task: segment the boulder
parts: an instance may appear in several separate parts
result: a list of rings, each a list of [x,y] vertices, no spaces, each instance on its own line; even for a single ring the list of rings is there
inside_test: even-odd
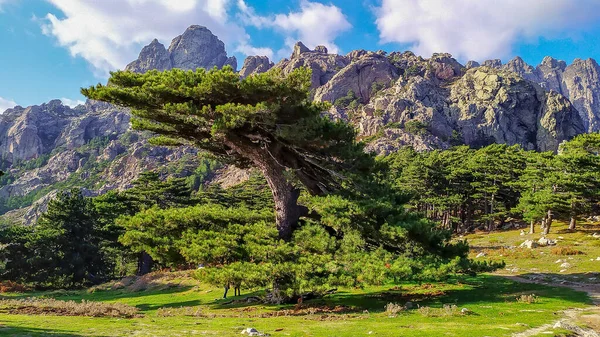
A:
[[[526,240],[526,241],[522,243],[519,247],[522,248],[526,248],[530,249],[537,248],[538,246],[538,244],[532,240]]]
[[[545,237],[543,237],[538,240],[538,245],[543,247],[546,246],[551,246],[556,245],[556,241],[554,240],[549,239]]]

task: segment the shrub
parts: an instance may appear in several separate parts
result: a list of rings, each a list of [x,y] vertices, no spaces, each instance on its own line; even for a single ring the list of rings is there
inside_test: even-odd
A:
[[[417,135],[422,135],[427,132],[427,128],[428,126],[427,124],[417,120],[412,120],[405,123],[404,128],[407,132]]]
[[[206,316],[201,307],[182,307],[178,308],[159,308],[156,313],[157,316],[162,317],[188,316],[189,317],[204,317]]]
[[[407,309],[403,306],[399,304],[390,302],[385,307],[386,314],[387,313],[391,315],[397,315],[399,312],[404,311]]]
[[[27,287],[21,284],[8,280],[10,281],[6,281],[0,282],[0,293],[20,293],[24,292],[28,290]]]
[[[555,255],[561,255],[565,256],[572,255],[583,255],[584,253],[571,247],[566,247],[562,246],[564,247],[555,247],[551,249],[551,253]]]
[[[516,301],[520,303],[525,303],[529,304],[536,303],[540,300],[539,299],[535,294],[531,294],[527,295],[526,294],[522,294],[516,298]]]
[[[464,315],[456,305],[450,305],[446,304],[441,308],[433,308],[425,306],[423,307],[419,307],[417,311],[424,317],[449,317],[460,316]]]

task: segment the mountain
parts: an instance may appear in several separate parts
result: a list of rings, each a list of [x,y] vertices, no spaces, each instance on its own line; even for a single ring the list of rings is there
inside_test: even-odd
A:
[[[151,44],[143,48],[138,59],[127,65],[126,70],[142,73],[152,69],[165,70],[176,68],[188,70],[194,70],[198,68],[205,68],[209,69],[215,67],[221,68],[226,65],[230,65],[237,70],[237,61],[235,57],[228,57],[226,52],[224,43],[208,29],[206,27],[194,25],[189,27],[183,34],[173,39],[168,50],[157,40],[153,40]]]
[[[311,50],[300,42],[295,45],[291,56],[275,64],[265,56],[250,56],[244,62],[239,76],[245,77],[277,67],[286,74],[299,67],[312,68],[312,92],[315,100],[332,102],[332,108],[328,112],[331,118],[343,119],[355,125],[360,138],[367,143],[367,150],[382,154],[391,153],[401,146],[410,145],[421,151],[461,144],[477,147],[495,142],[520,145],[528,149],[555,151],[561,142],[581,133],[598,130],[600,115],[600,85],[597,62],[577,60],[570,65],[547,57],[538,67],[529,66],[518,57],[505,65],[499,60],[489,60],[480,64],[471,60],[464,66],[447,54],[436,54],[427,59],[410,53],[356,50],[344,55],[330,54],[323,45]],[[74,108],[63,105],[60,101],[52,101],[41,105],[10,109],[0,116],[0,166],[7,174],[0,179],[0,212],[5,220],[33,224],[57,189],[76,187],[83,188],[88,195],[97,195],[113,189],[127,189],[142,171],[156,169],[164,176],[190,177],[196,184],[212,180],[225,186],[247,178],[247,173],[229,168],[219,169],[191,148],[170,148],[150,146],[147,141],[151,134],[130,130],[130,116],[127,110],[104,103],[91,101]],[[224,44],[205,27],[192,26],[173,40],[168,49],[157,40],[152,41],[126,69],[141,73],[152,69],[165,70],[174,68],[189,69],[231,66],[237,69],[237,60],[227,55]]]

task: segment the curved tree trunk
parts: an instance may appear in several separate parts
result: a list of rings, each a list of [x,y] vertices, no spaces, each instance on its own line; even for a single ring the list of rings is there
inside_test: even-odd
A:
[[[230,137],[224,140],[228,146],[251,161],[263,174],[271,190],[275,206],[276,219],[276,223],[280,238],[287,241],[291,239],[293,230],[297,223],[301,214],[301,208],[297,203],[300,193],[285,177],[285,167],[278,162],[279,149],[275,146],[266,145],[262,147],[258,144],[249,144],[246,142]]]
[[[543,233],[543,235],[545,235],[549,234],[553,219],[553,215],[551,210],[548,210],[547,215],[547,216]]]

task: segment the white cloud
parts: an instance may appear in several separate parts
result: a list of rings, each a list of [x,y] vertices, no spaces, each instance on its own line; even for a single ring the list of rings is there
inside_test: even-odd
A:
[[[229,20],[227,11],[230,6],[230,0],[87,0],[47,0],[63,13],[58,16],[51,13],[47,14],[42,25],[43,32],[47,35],[55,37],[61,46],[68,48],[72,56],[81,56],[94,66],[98,76],[106,76],[109,70],[122,69],[127,63],[136,59],[141,47],[157,37],[167,48],[171,40],[193,24],[205,25],[227,45],[230,53],[240,46],[246,46],[242,50],[252,51],[254,47],[249,46],[249,38],[243,27]]]
[[[299,11],[269,16],[260,16],[242,0],[238,0],[238,7],[242,13],[241,18],[245,24],[254,26],[260,28],[270,28],[278,30],[286,36],[285,41],[286,47],[278,52],[281,57],[284,52],[285,56],[289,55],[295,42],[299,40],[306,44],[309,48],[313,48],[318,45],[324,45],[333,53],[339,52],[339,48],[335,43],[335,39],[342,33],[352,28],[346,17],[340,8],[333,5],[325,5],[321,3],[304,0],[301,1]]]
[[[72,108],[76,107],[76,106],[85,104],[85,101],[76,99],[62,98],[60,99],[63,104],[68,106]]]
[[[6,110],[14,107],[18,105],[17,104],[15,101],[8,99],[7,99],[0,97],[0,113],[2,113]]]
[[[553,38],[566,36],[562,33],[568,30],[571,34],[581,32],[587,24],[600,20],[600,0],[502,0],[493,2],[477,0],[382,0],[381,6],[374,8],[377,19],[376,23],[383,43],[392,42],[410,44],[413,51],[424,56],[429,56],[434,52],[449,52],[459,59],[484,60],[488,58],[497,58],[509,55],[514,44],[524,39],[534,41],[540,37]]]

